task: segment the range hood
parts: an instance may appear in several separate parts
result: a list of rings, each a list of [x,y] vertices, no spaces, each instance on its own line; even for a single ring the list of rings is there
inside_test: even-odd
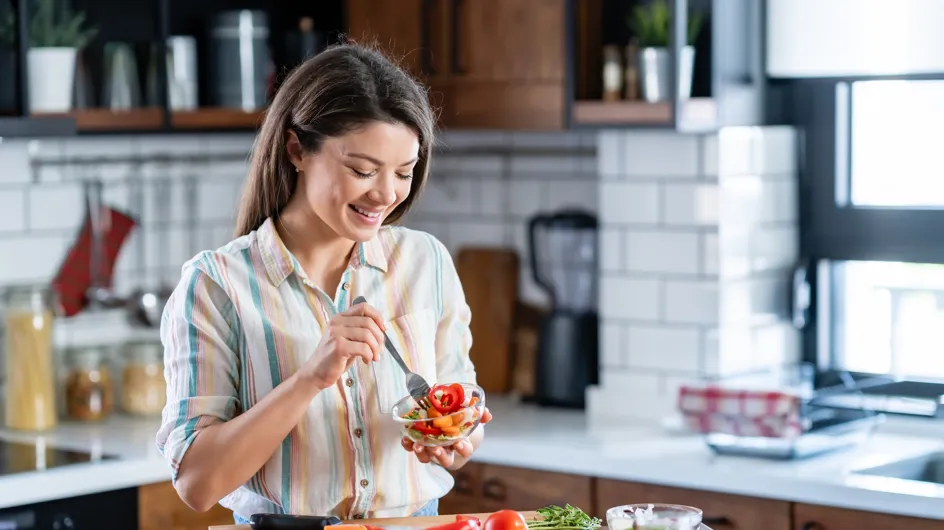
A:
[[[823,78],[944,74],[944,32],[940,29],[944,16],[944,0],[766,0],[766,72],[770,78]]]

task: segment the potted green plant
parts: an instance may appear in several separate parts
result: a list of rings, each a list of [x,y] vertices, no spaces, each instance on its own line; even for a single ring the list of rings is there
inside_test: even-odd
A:
[[[28,26],[28,47],[27,59],[29,76],[28,80],[30,113],[62,113],[71,111],[76,58],[77,52],[87,44],[97,33],[96,29],[87,27],[84,13],[73,13],[67,4],[59,8],[57,0],[33,0],[24,2],[31,15]],[[13,13],[8,11],[6,16],[0,23],[0,37],[5,43],[12,44],[15,35]]]
[[[670,57],[669,42],[672,14],[667,0],[652,0],[646,5],[635,6],[629,19],[629,24],[638,42],[637,62],[642,96],[645,101],[654,102],[664,101],[671,98],[669,67]],[[678,59],[679,97],[686,100],[690,95],[695,52],[693,44],[701,30],[703,22],[702,13],[690,12],[687,18],[687,40]]]

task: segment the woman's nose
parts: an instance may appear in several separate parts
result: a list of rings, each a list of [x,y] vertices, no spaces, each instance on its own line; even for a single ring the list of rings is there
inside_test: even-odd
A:
[[[371,199],[381,204],[388,205],[394,203],[396,200],[396,191],[394,178],[386,177],[375,180],[376,184],[369,194]]]

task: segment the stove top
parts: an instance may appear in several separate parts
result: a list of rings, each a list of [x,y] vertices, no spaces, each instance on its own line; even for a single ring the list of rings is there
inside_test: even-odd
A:
[[[41,443],[36,444],[5,441],[0,441],[0,475],[6,475],[38,471],[61,466],[85,463],[102,460],[112,460],[117,457],[109,455],[94,456],[89,452],[75,451],[51,447]]]

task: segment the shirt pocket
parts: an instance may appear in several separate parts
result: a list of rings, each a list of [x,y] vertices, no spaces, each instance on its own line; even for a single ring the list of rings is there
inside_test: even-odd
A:
[[[386,322],[386,334],[397,349],[407,366],[414,372],[419,374],[432,386],[436,381],[437,370],[435,345],[437,325],[433,309],[425,309],[401,316]],[[377,361],[372,363],[378,404],[382,413],[391,413],[396,402],[408,395],[405,375],[390,352],[384,347]]]

